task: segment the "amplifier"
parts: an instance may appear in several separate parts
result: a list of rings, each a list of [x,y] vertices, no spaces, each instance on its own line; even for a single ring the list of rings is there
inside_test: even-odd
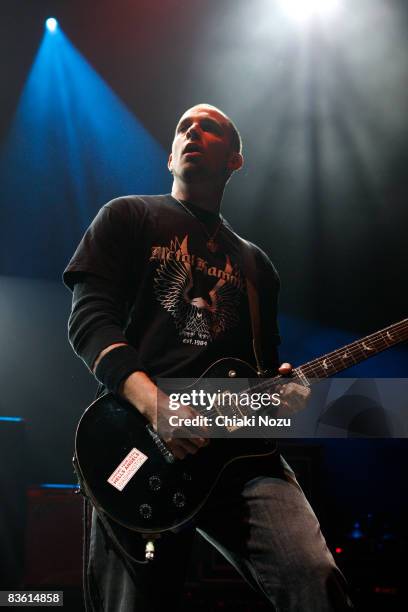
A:
[[[61,488],[57,485],[34,486],[28,489],[27,526],[26,533],[25,564],[25,577],[24,582],[26,587],[39,588],[54,586],[80,587],[82,579],[82,517],[83,499],[81,495],[75,494],[73,487]]]
[[[27,462],[25,424],[21,418],[15,417],[0,417],[0,548],[1,552],[0,559],[0,590],[16,589],[20,586],[22,578],[24,553],[24,535],[26,504],[26,468]]]

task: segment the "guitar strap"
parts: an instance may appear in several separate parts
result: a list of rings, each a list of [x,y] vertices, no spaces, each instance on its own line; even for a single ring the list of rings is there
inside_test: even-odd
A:
[[[256,362],[258,375],[263,376],[266,372],[264,365],[262,354],[261,335],[261,330],[260,311],[258,289],[258,280],[255,257],[255,251],[251,243],[241,238],[242,243],[244,244],[243,255],[248,301],[251,321],[252,333],[252,340],[253,350]]]
[[[251,243],[240,236],[236,233],[226,224],[223,226],[242,244],[242,255],[245,279],[246,283],[252,333],[252,343],[258,375],[263,376],[266,372],[264,365],[262,354],[261,335],[261,322],[258,289],[258,276],[255,257],[255,249]]]

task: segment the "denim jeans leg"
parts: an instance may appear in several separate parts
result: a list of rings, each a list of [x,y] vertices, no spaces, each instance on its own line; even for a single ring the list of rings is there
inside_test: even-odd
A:
[[[261,476],[242,482],[234,487],[226,488],[225,495],[215,497],[212,505],[199,523],[199,532],[227,558],[241,574],[269,603],[271,608],[279,612],[328,612],[349,610],[353,607],[347,595],[344,577],[337,567],[321,532],[318,520],[289,467],[284,461],[285,477]]]
[[[115,549],[115,545],[108,536],[95,510],[92,515],[92,523],[89,537],[85,589],[86,612],[161,612],[166,609],[177,610],[183,591],[185,577],[195,532],[193,528],[188,528],[177,534],[165,534],[156,541],[156,559],[147,565],[133,562]],[[137,534],[110,522],[110,526],[121,546],[136,559],[144,560],[145,541]]]

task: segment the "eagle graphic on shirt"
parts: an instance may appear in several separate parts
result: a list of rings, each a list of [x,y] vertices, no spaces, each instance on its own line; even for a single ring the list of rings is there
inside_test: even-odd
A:
[[[156,297],[163,308],[173,316],[176,327],[184,343],[205,346],[220,334],[237,325],[239,320],[238,309],[242,292],[245,285],[238,267],[233,266],[227,254],[224,269],[209,265],[205,260],[188,252],[188,234],[181,242],[177,237],[171,242],[169,247],[153,247],[151,259],[161,261],[154,278],[154,289]]]

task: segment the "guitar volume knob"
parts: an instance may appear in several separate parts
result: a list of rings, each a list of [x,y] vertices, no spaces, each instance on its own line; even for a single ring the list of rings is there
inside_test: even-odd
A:
[[[139,512],[143,519],[149,519],[151,518],[153,513],[152,508],[149,504],[143,504],[139,506]]]
[[[154,475],[149,478],[149,485],[151,490],[154,491],[159,491],[162,485],[162,481],[160,477],[156,475]]]
[[[183,508],[186,504],[186,496],[181,491],[177,491],[173,496],[173,501],[174,505],[178,508]]]

